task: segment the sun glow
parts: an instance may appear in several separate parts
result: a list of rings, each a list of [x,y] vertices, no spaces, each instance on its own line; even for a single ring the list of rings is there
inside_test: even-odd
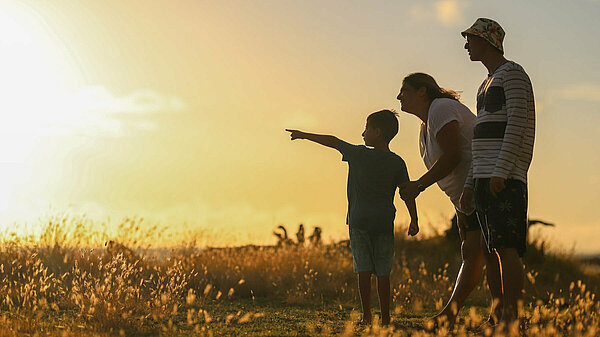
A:
[[[3,117],[0,126],[0,213],[10,209],[13,197],[17,188],[23,188],[22,184],[30,179],[26,176],[32,167],[39,165],[32,156],[35,147],[47,137],[51,137],[56,131],[56,127],[74,118],[74,111],[69,109],[54,109],[61,106],[60,101],[66,97],[67,93],[73,90],[81,78],[77,66],[73,63],[62,43],[40,16],[24,5],[2,2],[0,6],[0,78],[0,90],[2,97],[0,107]]]

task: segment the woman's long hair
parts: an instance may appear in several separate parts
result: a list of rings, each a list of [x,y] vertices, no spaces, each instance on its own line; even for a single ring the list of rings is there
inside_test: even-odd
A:
[[[446,89],[440,87],[432,76],[424,73],[413,73],[406,76],[403,80],[403,85],[404,83],[408,84],[417,90],[422,87],[426,87],[426,93],[427,97],[431,100],[438,98],[449,98],[458,101],[460,100],[460,93],[454,90]]]

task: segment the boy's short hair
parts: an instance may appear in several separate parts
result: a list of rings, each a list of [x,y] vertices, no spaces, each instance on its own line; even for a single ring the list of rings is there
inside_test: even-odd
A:
[[[381,110],[370,114],[367,118],[367,123],[368,121],[373,128],[378,128],[382,131],[382,135],[384,139],[389,143],[395,136],[398,132],[399,126],[397,117],[398,115],[395,111],[391,110]]]

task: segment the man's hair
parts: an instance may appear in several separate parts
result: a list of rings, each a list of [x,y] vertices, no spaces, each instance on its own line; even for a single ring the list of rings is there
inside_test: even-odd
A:
[[[367,117],[367,121],[371,127],[380,129],[382,133],[382,137],[388,142],[390,142],[398,132],[399,126],[397,117],[398,115],[395,111],[391,110],[381,110],[371,114]]]
[[[426,94],[429,100],[432,100],[438,98],[449,98],[454,100],[459,101],[460,97],[460,93],[453,90],[441,88],[432,76],[428,74],[422,73],[412,73],[403,78],[403,83],[409,84],[411,86],[416,90],[420,89],[422,87],[426,87]]]

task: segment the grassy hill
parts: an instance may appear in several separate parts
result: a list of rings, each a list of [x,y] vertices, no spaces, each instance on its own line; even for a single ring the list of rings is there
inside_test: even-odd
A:
[[[406,335],[437,336],[447,331],[428,332],[423,320],[434,314],[448,299],[460,263],[459,244],[457,237],[441,235],[410,240],[403,234],[397,233],[395,263],[392,273],[393,326],[387,329],[359,327],[353,324],[357,319],[359,303],[348,242],[314,245],[253,246],[198,249],[192,243],[174,247],[167,257],[155,257],[148,246],[143,247],[132,240],[120,243],[113,241],[101,248],[73,244],[61,239],[67,236],[60,223],[50,223],[41,243],[7,240],[1,248],[0,263],[0,336],[35,335],[65,336],[116,335],[138,336],[171,335],[258,335],[262,336],[341,335]],[[594,336],[600,332],[598,295],[600,288],[600,274],[586,262],[571,256],[546,251],[544,242],[536,241],[529,244],[525,259],[526,271],[525,319],[527,336]],[[482,282],[468,299],[461,313],[456,335],[471,335],[486,316],[489,296]]]

